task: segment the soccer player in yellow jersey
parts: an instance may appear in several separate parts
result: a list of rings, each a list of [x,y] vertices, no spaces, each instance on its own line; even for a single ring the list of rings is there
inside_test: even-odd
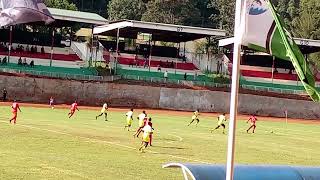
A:
[[[109,121],[107,119],[107,112],[108,108],[107,103],[104,103],[102,108],[101,111],[101,115],[100,113],[97,117],[96,115],[96,121],[97,119],[97,118],[103,115],[104,113],[105,117],[105,121]]]
[[[142,143],[140,148],[139,149],[140,152],[144,152],[144,149],[146,149],[150,141],[150,136],[153,132],[152,131],[152,127],[148,125],[146,125],[142,130],[143,132]]]
[[[126,127],[129,132],[130,130],[130,128],[132,124],[133,118],[133,109],[129,109],[131,110],[127,112],[126,115],[126,120],[127,124],[124,129],[126,129]]]
[[[225,129],[226,127],[224,123],[226,121],[226,117],[224,112],[223,114],[218,116],[218,126],[214,129],[211,130],[211,133],[215,130],[220,128],[222,125],[223,129],[223,134],[225,134]]]
[[[192,119],[190,123],[187,125],[190,126],[194,121],[198,121],[196,123],[196,127],[199,122],[199,118],[197,117],[201,114],[199,114],[199,109],[197,110],[193,113]]]
[[[139,126],[136,132],[133,136],[136,137],[138,137],[140,133],[141,132],[143,127],[144,127],[145,123],[144,124],[145,119],[147,116],[146,112],[144,111],[140,114],[139,114],[137,118],[139,122]]]

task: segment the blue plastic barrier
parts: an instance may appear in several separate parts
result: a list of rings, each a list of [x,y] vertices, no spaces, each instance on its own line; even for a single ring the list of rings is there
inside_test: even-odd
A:
[[[320,180],[320,167],[309,167],[287,166],[260,165],[236,165],[234,173],[234,180]],[[226,175],[225,165],[219,165],[197,164],[186,164],[174,163],[170,163],[163,166],[162,168],[175,167],[181,168],[185,179],[188,180],[190,176],[190,178],[194,180],[225,180],[225,173]]]

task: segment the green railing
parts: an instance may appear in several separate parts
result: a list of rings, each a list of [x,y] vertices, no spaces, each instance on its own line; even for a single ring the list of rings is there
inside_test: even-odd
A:
[[[102,81],[104,77],[100,76],[89,75],[79,74],[72,74],[56,72],[49,72],[36,70],[26,69],[14,69],[3,67],[0,66],[0,72],[9,73],[23,73],[31,75],[42,76],[46,77],[59,78],[66,79],[83,80],[98,81]]]
[[[202,81],[193,81],[174,79],[168,79],[157,77],[144,76],[134,75],[130,75],[122,74],[120,77],[124,79],[135,80],[158,83],[171,83],[179,85],[196,86],[209,87],[226,88],[230,88],[230,84],[225,84],[212,82]],[[255,85],[251,85],[241,84],[240,87],[246,89],[257,91],[262,91],[279,93],[284,94],[291,94],[304,95],[306,94],[304,90],[296,89],[283,88],[271,87]]]
[[[230,87],[230,85],[228,84],[224,84],[211,82],[203,81],[192,81],[188,80],[172,79],[168,78],[168,79],[157,77],[144,76],[134,75],[130,75],[122,74],[121,77],[123,79],[135,80],[142,81],[158,83],[170,83],[180,85],[188,85],[192,86],[196,85],[196,86],[215,87]]]

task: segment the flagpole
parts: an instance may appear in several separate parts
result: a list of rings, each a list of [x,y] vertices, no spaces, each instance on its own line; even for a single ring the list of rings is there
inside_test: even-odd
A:
[[[233,180],[234,176],[234,163],[235,145],[235,141],[236,121],[237,115],[238,97],[239,81],[240,53],[241,49],[240,38],[241,37],[239,33],[240,29],[241,21],[241,9],[243,0],[236,0],[235,24],[234,31],[234,45],[233,58],[232,79],[231,91],[230,106],[230,120],[229,124],[228,143],[227,155],[226,176],[226,180]]]

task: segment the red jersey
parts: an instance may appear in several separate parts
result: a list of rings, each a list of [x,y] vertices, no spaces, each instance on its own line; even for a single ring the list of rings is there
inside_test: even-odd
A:
[[[152,123],[153,122],[149,121],[149,118],[145,118],[144,121],[144,126],[149,125],[151,127],[152,127]]]
[[[250,121],[251,124],[255,124],[257,120],[258,119],[254,116],[251,116],[248,121]]]
[[[17,112],[19,108],[19,104],[15,102],[14,102],[12,106],[12,110],[13,112]]]
[[[73,103],[71,106],[71,110],[76,110],[78,105],[77,103]]]

